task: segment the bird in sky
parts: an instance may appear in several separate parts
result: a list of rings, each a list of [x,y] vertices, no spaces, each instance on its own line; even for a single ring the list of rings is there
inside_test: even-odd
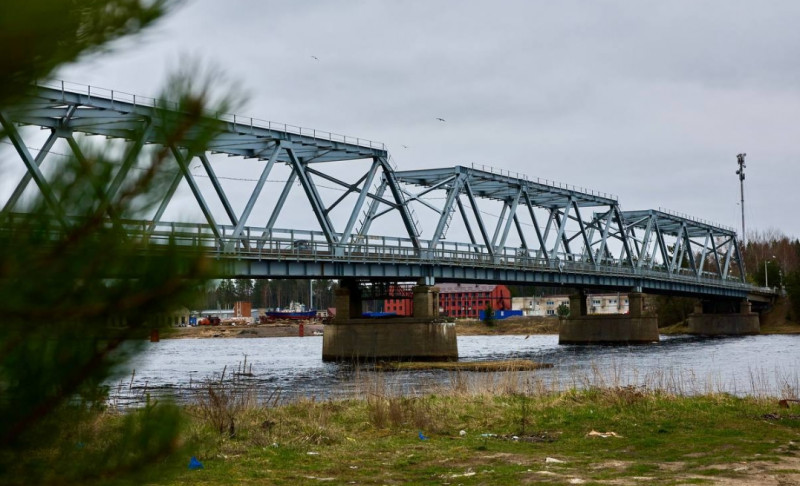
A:
[[[446,120],[440,117],[435,118],[439,121],[444,122],[446,122]]]
[[[313,58],[315,60],[319,61],[318,57],[313,55],[309,57]]]
[[[402,145],[402,147],[406,149],[409,148],[407,145]]]

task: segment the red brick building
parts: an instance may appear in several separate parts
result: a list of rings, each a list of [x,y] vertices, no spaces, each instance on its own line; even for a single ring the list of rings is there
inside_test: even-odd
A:
[[[509,289],[503,285],[473,284],[455,284],[445,283],[435,285],[440,289],[439,300],[439,309],[441,315],[460,318],[478,318],[480,310],[485,310],[490,302],[494,310],[511,310],[511,294]],[[395,312],[400,316],[411,316],[414,312],[411,298],[403,299],[388,299],[384,301],[384,312]]]

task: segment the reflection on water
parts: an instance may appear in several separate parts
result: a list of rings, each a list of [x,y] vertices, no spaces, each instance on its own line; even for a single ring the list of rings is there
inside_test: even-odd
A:
[[[515,379],[521,383],[541,383],[560,388],[593,384],[627,385],[631,384],[664,387],[685,393],[723,391],[740,395],[751,394],[779,395],[788,393],[785,389],[800,391],[800,354],[797,350],[800,335],[782,335],[709,338],[663,336],[659,344],[630,346],[559,346],[557,335],[533,335],[527,336],[466,336],[457,338],[461,360],[502,360],[520,358],[554,364],[553,369],[516,373]],[[139,400],[147,393],[158,395],[172,394],[185,399],[200,382],[218,376],[225,367],[228,375],[246,359],[254,377],[245,379],[257,386],[263,397],[278,391],[285,400],[304,396],[320,398],[349,396],[365,381],[375,381],[374,373],[345,364],[323,363],[321,359],[322,337],[303,337],[228,339],[186,339],[166,340],[148,345],[146,351],[129,363],[114,382],[112,397],[121,406]],[[460,373],[458,377],[448,371],[385,372],[379,381],[399,393],[418,393],[435,386],[450,384],[454,380],[474,380],[503,379],[472,373]]]

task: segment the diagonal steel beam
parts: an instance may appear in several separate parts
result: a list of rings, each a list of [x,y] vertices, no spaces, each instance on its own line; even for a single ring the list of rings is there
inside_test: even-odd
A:
[[[144,128],[136,139],[134,139],[133,144],[127,150],[121,166],[116,175],[107,189],[105,202],[101,202],[104,210],[106,205],[111,204],[131,169],[137,160],[143,146],[149,137],[152,130],[152,126],[149,120],[145,123]]]
[[[262,240],[268,238],[282,210],[288,196],[297,177],[296,173],[292,171],[289,176],[274,207],[261,238]]]
[[[651,235],[653,228],[653,217],[649,217],[647,223],[644,236],[642,241],[642,245],[639,254],[639,259],[637,263],[637,268],[642,268],[645,260],[649,253],[648,249]]]
[[[377,197],[371,199],[363,221],[358,233],[360,237],[368,234],[370,228],[372,223],[379,216],[376,216],[377,210],[384,193],[388,185],[384,176],[382,174],[381,178],[381,182],[375,194]],[[388,212],[391,208],[387,210]]]
[[[14,207],[25,190],[33,176],[33,174],[28,170],[23,176],[3,208],[1,213],[6,213],[12,211]],[[37,154],[33,162],[37,167],[41,167],[43,161],[58,138],[57,130],[52,130],[51,133]]]
[[[267,163],[264,168],[242,213],[237,222],[232,235],[233,240],[237,240],[241,235],[248,219],[261,193],[271,171],[281,151],[281,146],[279,142],[274,148]]]
[[[365,176],[364,184],[360,192],[357,200],[351,212],[351,214],[341,238],[341,243],[346,244],[349,239],[362,208],[367,195],[372,185],[375,176],[378,170],[381,166],[380,161],[375,157],[371,166],[368,172]]]
[[[598,257],[597,262],[601,262],[607,259],[607,247],[609,234],[611,227],[613,216],[611,211],[605,213],[605,219],[601,236],[600,246],[598,252]]]
[[[394,171],[391,167],[386,157],[379,157],[383,171],[383,174],[386,179],[388,187],[394,199],[409,237],[412,241],[412,244],[418,253],[421,248],[418,231],[411,215],[410,207],[404,197]]]
[[[587,237],[585,229],[582,218],[580,214],[579,209],[577,202],[573,201],[572,203],[579,226],[579,229],[584,241],[585,246],[589,251],[590,263],[595,264],[595,260],[594,256],[591,251],[591,245],[588,237]]]
[[[537,258],[539,258],[543,255],[546,262],[549,262],[549,257],[545,249],[546,245],[535,214],[534,210],[534,206],[530,200],[530,196],[527,190],[524,193],[525,200],[525,204],[528,209],[535,231],[539,245],[539,247],[537,250]]]
[[[522,193],[522,188],[520,188],[511,202],[509,206],[509,214],[505,224],[501,239],[498,244],[497,250],[505,247],[506,241],[512,225],[516,217],[516,213],[518,206]],[[505,204],[508,204],[507,200]]]
[[[59,113],[59,127],[51,130],[51,133],[37,154],[34,161],[39,168],[47,155],[58,138],[64,136],[60,131],[62,130],[71,136],[71,132],[63,129],[70,119],[75,113],[77,106],[71,104],[63,114]],[[11,211],[18,201],[32,178],[32,174],[29,171],[24,174],[22,179],[6,203],[2,211],[4,213]]]
[[[325,210],[324,205],[315,184],[306,171],[305,163],[298,159],[291,145],[289,145],[285,148],[289,158],[290,164],[297,176],[320,226],[328,244],[335,245],[338,241],[333,226]]]
[[[236,225],[238,221],[237,217],[215,172],[206,154],[203,153],[198,155],[202,165],[207,174],[212,185],[232,225]]]
[[[198,186],[189,169],[189,163],[193,157],[190,153],[186,159],[181,152],[175,146],[171,146],[170,149],[181,171],[198,203],[218,242],[222,244],[222,234],[214,218],[213,214],[210,210]]]
[[[561,220],[556,222],[558,226],[558,230],[555,243],[551,253],[551,259],[555,259],[557,254],[558,249],[565,234],[566,224],[567,219],[572,203],[572,196],[570,196],[565,207],[564,206],[563,215]],[[565,245],[565,251],[569,253],[569,249]]]
[[[705,261],[707,254],[709,242],[711,238],[711,231],[707,229],[707,232],[700,259],[699,264],[697,267],[697,276],[700,277],[702,276],[702,273],[705,266]],[[712,243],[713,245],[713,240]]]
[[[44,177],[34,159],[31,155],[13,123],[7,120],[6,116],[0,111],[0,123],[20,156],[27,169],[44,198],[46,203],[54,213],[62,226],[66,225],[62,208],[59,205],[51,187]]]
[[[460,197],[456,197],[456,202],[460,215],[468,233],[469,238],[472,245],[478,245],[472,229],[465,209]]]
[[[494,250],[490,240],[489,239],[487,231],[475,197],[472,190],[471,185],[467,179],[464,185],[465,192],[467,196],[474,215],[485,246],[490,255],[494,255]]]
[[[445,203],[441,211],[440,217],[438,221],[437,226],[429,244],[429,248],[434,249],[442,238],[452,216],[452,214],[455,210],[454,205],[455,201],[460,193],[464,182],[464,175],[459,175],[452,183],[452,184],[448,190]]]
[[[517,214],[514,214],[513,218],[516,230],[520,239],[521,247],[527,250],[528,248],[527,242],[519,219]],[[525,255],[528,255],[527,251]]]

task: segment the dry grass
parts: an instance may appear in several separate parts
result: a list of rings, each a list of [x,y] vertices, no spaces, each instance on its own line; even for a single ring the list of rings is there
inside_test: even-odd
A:
[[[376,364],[375,368],[379,371],[409,371],[432,370],[440,370],[482,372],[532,371],[537,369],[552,368],[552,364],[519,359],[520,360],[487,361],[463,362],[383,362]]]

